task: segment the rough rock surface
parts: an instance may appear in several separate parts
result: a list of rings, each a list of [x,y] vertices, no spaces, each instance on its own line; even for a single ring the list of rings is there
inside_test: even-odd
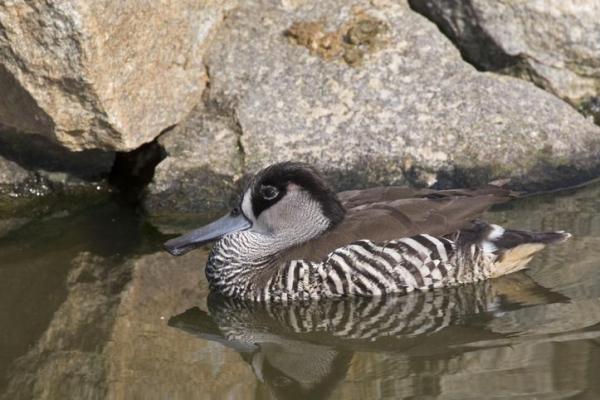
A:
[[[531,190],[569,184],[573,178],[582,180],[597,172],[600,149],[600,130],[565,103],[531,84],[514,78],[479,72],[462,60],[458,51],[434,24],[409,8],[408,3],[383,0],[349,2],[340,0],[324,2],[285,2],[279,5],[245,5],[230,12],[205,56],[209,79],[202,103],[191,115],[193,129],[179,129],[165,134],[164,145],[169,156],[157,168],[154,183],[150,185],[146,206],[152,214],[172,212],[171,205],[182,204],[179,211],[205,211],[224,199],[222,192],[231,191],[233,178],[241,172],[249,173],[271,162],[291,159],[308,161],[326,170],[339,189],[377,184],[413,184],[447,186],[478,185],[497,178],[511,178],[512,187]],[[199,130],[199,122],[211,121],[212,127]],[[214,188],[209,192],[198,190],[208,182]],[[160,197],[169,197],[168,207],[161,204]],[[222,140],[212,135],[216,130],[222,131]],[[239,148],[231,146],[237,136]]]
[[[163,130],[179,122],[194,106],[206,83],[202,56],[207,40],[222,18],[228,2],[184,0],[165,2],[153,2],[130,0],[116,2],[105,0],[90,2],[86,0],[33,2],[21,0],[9,0],[0,3],[0,93],[0,123],[22,131],[43,134],[73,149],[96,148],[129,150],[153,139]]]
[[[158,142],[165,149],[166,157],[156,168],[152,185],[149,187],[146,205],[149,209],[170,212],[187,212],[197,209],[196,203],[199,198],[208,202],[202,205],[212,209],[221,207],[234,189],[233,182],[239,178],[242,170],[242,161],[239,150],[239,128],[230,117],[214,114],[203,108],[196,111],[181,125],[160,137]]]
[[[600,3],[596,0],[553,0],[549,1],[473,0],[456,1],[452,0],[410,0],[411,6],[435,22],[458,46],[466,59],[481,68],[488,70],[502,70],[528,78],[543,88],[576,105],[587,102],[600,95]]]

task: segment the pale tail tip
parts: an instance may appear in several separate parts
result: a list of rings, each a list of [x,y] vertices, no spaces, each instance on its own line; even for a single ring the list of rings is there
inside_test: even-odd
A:
[[[562,237],[560,240],[560,242],[563,242],[570,239],[573,235],[570,233],[562,230],[554,232],[556,233],[562,236]]]

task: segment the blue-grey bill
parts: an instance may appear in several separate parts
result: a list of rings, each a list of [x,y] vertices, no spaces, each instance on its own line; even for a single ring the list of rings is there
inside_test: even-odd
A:
[[[204,244],[217,240],[228,233],[245,230],[253,226],[242,214],[234,215],[228,214],[207,225],[189,232],[183,235],[170,240],[164,243],[164,247],[171,255],[178,256],[182,255]]]

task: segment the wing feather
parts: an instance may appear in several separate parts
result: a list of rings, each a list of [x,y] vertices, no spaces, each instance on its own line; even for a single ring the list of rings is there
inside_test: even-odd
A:
[[[375,242],[383,242],[424,233],[436,236],[443,236],[457,231],[492,206],[509,200],[513,195],[509,190],[491,186],[486,188],[471,190],[444,190],[416,189],[397,187],[376,188],[339,193],[339,197],[347,210],[347,215],[341,223],[321,236],[289,250],[279,255],[284,260],[302,259],[317,262],[336,249],[362,239],[366,239]]]

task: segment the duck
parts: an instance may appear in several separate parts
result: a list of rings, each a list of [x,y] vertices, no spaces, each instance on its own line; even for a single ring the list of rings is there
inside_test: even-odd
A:
[[[206,263],[205,272],[210,290],[225,296],[256,302],[287,302],[349,297],[371,297],[406,294],[416,290],[422,291],[483,281],[523,270],[537,253],[550,244],[563,242],[572,236],[565,231],[535,232],[510,229],[478,219],[482,213],[494,205],[509,201],[517,195],[506,188],[491,185],[474,189],[420,189],[398,186],[377,187],[336,193],[316,168],[307,163],[288,161],[273,164],[259,171],[248,181],[237,203],[226,215],[207,225],[165,242],[164,247],[171,255],[179,256],[206,244],[214,242]]]

